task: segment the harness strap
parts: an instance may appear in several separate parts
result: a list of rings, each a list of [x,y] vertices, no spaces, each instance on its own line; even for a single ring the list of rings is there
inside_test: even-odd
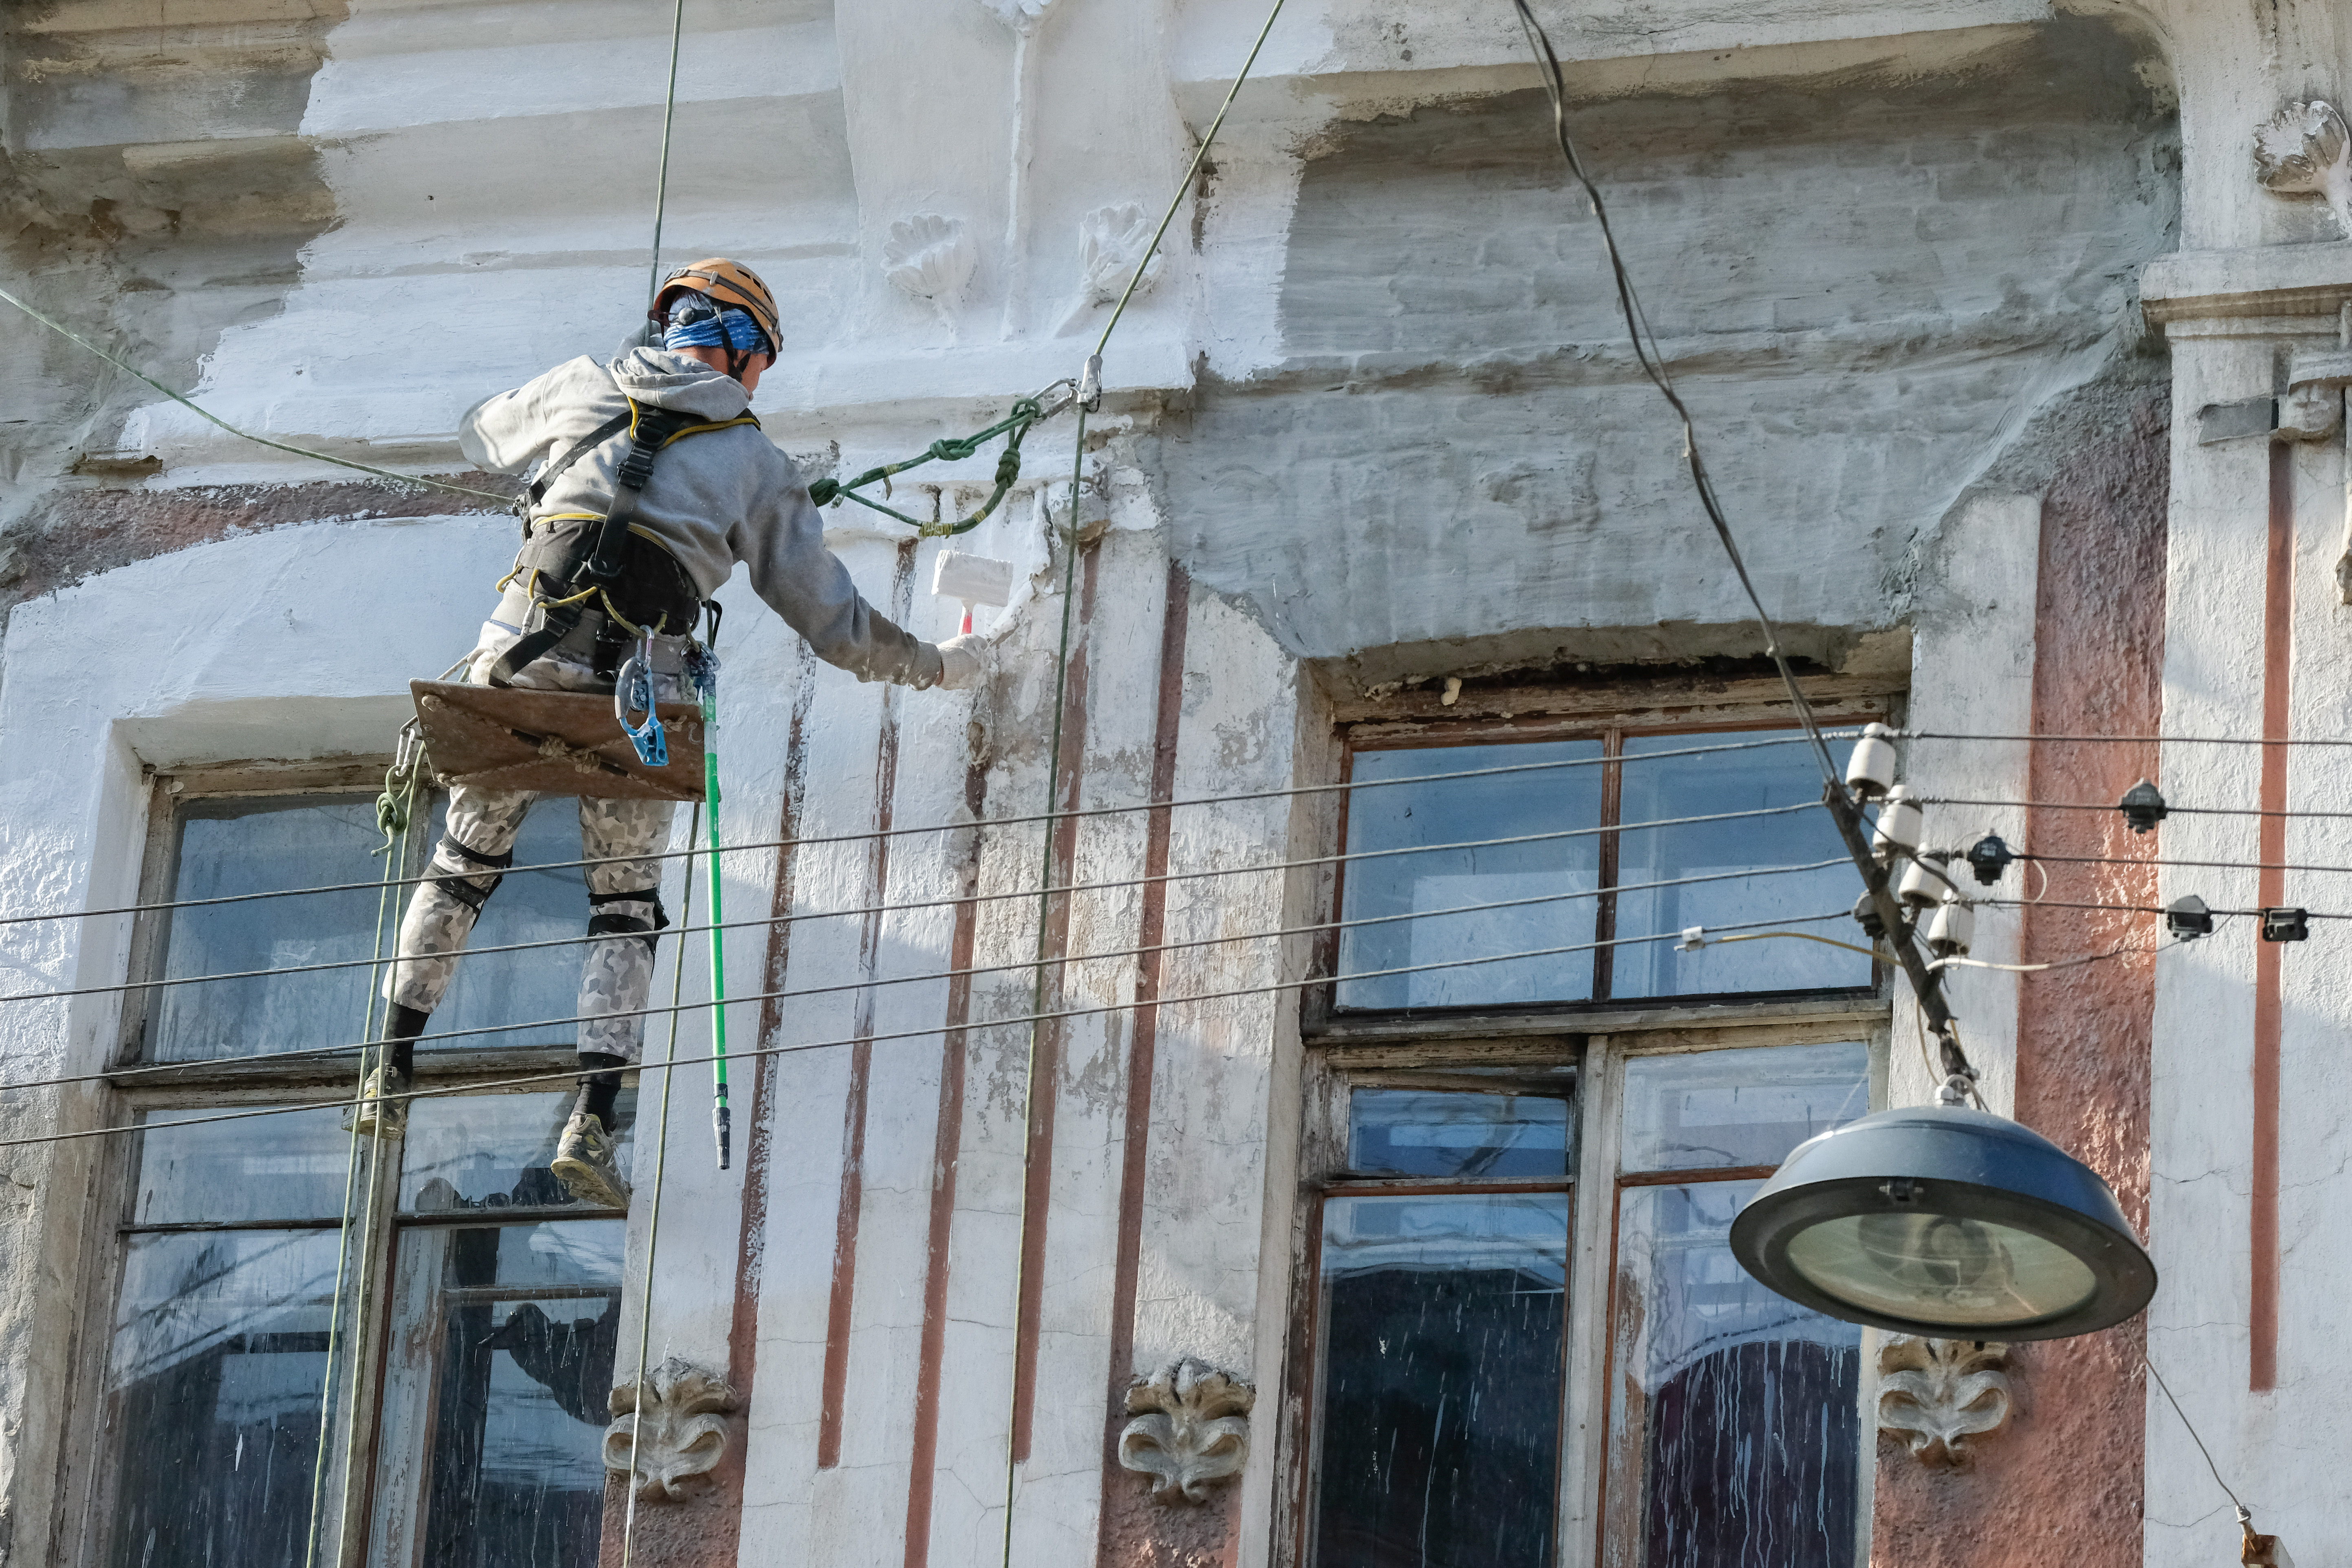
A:
[[[478,916],[488,899],[502,883],[503,874],[491,878],[488,887],[479,887],[467,875],[446,875],[434,878],[432,883]],[[502,873],[514,864],[514,854],[511,849],[499,855],[489,855],[475,850],[446,833],[436,847],[486,870]]]
[[[592,912],[587,930],[590,936],[635,935],[644,942],[649,954],[655,951],[657,939],[656,933],[671,924],[656,887],[591,896],[589,901],[593,911],[602,905],[619,902],[651,902],[653,912],[652,921],[635,914]]]
[[[502,653],[487,672],[488,684],[500,688],[509,686],[517,673],[572,635],[588,613],[584,595],[572,592],[583,585],[606,589],[622,578],[630,529],[657,453],[682,437],[759,422],[749,413],[726,421],[703,421],[691,415],[661,408],[646,408],[631,400],[625,416],[617,416],[559,459],[533,488],[534,500],[546,482],[585,450],[626,425],[631,445],[616,468],[614,501],[583,550],[579,542],[548,574],[560,578],[575,603],[542,604],[541,627],[527,633]]]
[[[527,531],[530,520],[530,514],[543,500],[553,481],[580,458],[628,427],[632,422],[635,410],[632,406],[613,416],[583,437],[562,455],[549,464],[527,489],[524,521]]]

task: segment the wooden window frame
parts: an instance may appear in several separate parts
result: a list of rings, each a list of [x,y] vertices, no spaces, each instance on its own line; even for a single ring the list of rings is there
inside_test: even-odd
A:
[[[1626,1173],[1620,1171],[1625,1064],[1637,1057],[1859,1040],[1869,1049],[1871,1108],[1885,1106],[1893,1012],[1892,969],[1882,962],[1869,988],[1746,1000],[1738,994],[1390,1013],[1335,1011],[1330,982],[1303,991],[1299,1014],[1304,1058],[1289,1312],[1278,1416],[1267,1438],[1277,1446],[1272,1561],[1299,1568],[1312,1563],[1315,1474],[1320,1450],[1320,1244],[1324,1205],[1330,1195],[1425,1188],[1425,1181],[1369,1181],[1347,1170],[1347,1095],[1360,1086],[1508,1091],[1574,1075],[1575,1155],[1567,1183],[1538,1187],[1569,1192],[1570,1233],[1555,1568],[1599,1568],[1606,1560],[1610,1363],[1617,1312],[1616,1248],[1623,1187],[1754,1178],[1749,1169]],[[1790,728],[1794,717],[1778,679],[1673,677],[1650,683],[1462,689],[1450,703],[1433,688],[1333,701],[1332,776],[1345,779],[1356,751],[1604,737],[1612,752],[1625,736]],[[1903,720],[1904,681],[1874,677],[1805,677],[1800,683],[1824,727]],[[1868,1568],[1875,1451],[1875,1369],[1864,1336],[1854,1568]],[[1342,789],[1313,822],[1324,854],[1346,847],[1348,792]],[[1344,861],[1301,879],[1310,907],[1340,910]],[[1328,927],[1312,945],[1313,973],[1337,973],[1338,931]],[[1479,1191],[1478,1183],[1445,1184],[1441,1191]]]
[[[79,1297],[94,1308],[73,1350],[71,1387],[82,1391],[66,1415],[68,1489],[59,1538],[62,1561],[91,1568],[105,1563],[111,1542],[106,1502],[121,1484],[121,1449],[114,1438],[116,1400],[106,1385],[130,1237],[153,1234],[336,1229],[343,1220],[137,1222],[134,1210],[142,1136],[105,1139],[91,1165],[91,1213],[103,1218],[104,1244],[84,1248]],[[553,1219],[627,1221],[625,1211],[566,1205],[403,1215],[397,1203],[403,1160],[373,1161],[373,1189],[364,1182],[353,1192],[352,1226],[362,1233],[352,1258],[369,1259],[369,1288],[348,1294],[340,1338],[359,1373],[343,1393],[342,1451],[331,1455],[326,1483],[331,1495],[346,1475],[358,1477],[344,1495],[360,1529],[342,1531],[348,1547],[340,1563],[322,1549],[319,1568],[366,1568],[373,1531],[383,1403],[400,1237],[420,1227],[509,1226]],[[351,1089],[353,1056],[323,1057],[273,1062],[153,1064],[140,1059],[152,990],[125,990],[97,1120],[107,1125],[176,1110],[218,1110],[331,1099]],[[351,796],[379,791],[388,759],[366,758],[298,764],[248,763],[152,774],[137,902],[167,902],[173,896],[183,806],[190,801],[300,795]],[[479,1088],[478,1094],[544,1092],[554,1084],[500,1089],[498,1080],[572,1070],[576,1055],[570,1047],[527,1046],[420,1053],[415,1072],[419,1087]],[[168,910],[134,916],[126,980],[152,978],[169,932]],[[412,839],[403,877],[419,874],[429,847]],[[625,1310],[630,1282],[619,1286]]]

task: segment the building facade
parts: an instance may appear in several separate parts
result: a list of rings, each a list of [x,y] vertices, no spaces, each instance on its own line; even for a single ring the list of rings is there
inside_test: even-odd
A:
[[[1569,114],[1763,600],[1822,722],[1895,724],[1937,847],[1997,836],[2031,857],[1979,888],[1975,958],[1949,984],[1986,1099],[2102,1172],[2164,1277],[2147,1317],[2090,1338],[2010,1346],[1901,1340],[1811,1316],[1746,1279],[1723,1241],[1738,1203],[1807,1134],[1935,1093],[1907,992],[1864,952],[1813,753],[1685,472],[1683,431],[1632,356],[1591,209],[1570,181],[1512,6],[1291,0],[1194,175],[1186,173],[1265,16],[1242,0],[688,0],[672,89],[669,8],[585,0],[44,0],[7,14],[0,226],[9,292],[232,424],[290,446],[497,493],[456,446],[467,405],[630,332],[658,267],[724,252],[775,286],[788,338],[752,408],[812,479],[904,458],[1081,371],[1172,192],[1186,197],[1103,354],[1100,410],[1039,425],[1005,504],[952,546],[1013,563],[977,691],[866,686],[824,665],[738,580],[722,592],[719,865],[735,1157],[711,1156],[710,889],[682,810],[664,888],[672,918],[631,1114],[629,1211],[583,1209],[550,1176],[583,920],[572,809],[543,803],[428,1043],[408,1138],[373,1150],[340,1130],[358,1042],[386,901],[437,831],[430,800],[388,856],[374,805],[411,694],[469,648],[516,546],[510,513],[241,440],[17,310],[1,309],[0,714],[0,1561],[15,1563],[1493,1565],[2195,1564],[2240,1550],[2230,1489],[2306,1565],[2352,1548],[2328,1343],[2347,1280],[2337,966],[2352,863],[2332,745],[2343,739],[2352,258],[2352,19],[2316,2],[1538,6],[1569,68]],[[930,639],[962,612],[929,591],[941,540],[845,502],[826,535],[874,605]],[[994,445],[895,477],[887,503],[921,521],[967,516],[992,488]],[[2147,834],[2109,807],[2144,776],[2175,810]],[[2193,893],[2221,918],[2182,942],[2158,910]],[[2262,941],[2261,907],[2308,910],[2307,942]]]

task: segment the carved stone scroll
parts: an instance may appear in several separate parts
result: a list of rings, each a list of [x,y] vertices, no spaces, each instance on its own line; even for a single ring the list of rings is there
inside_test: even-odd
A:
[[[1129,1391],[1126,1407],[1132,1416],[1120,1434],[1117,1456],[1122,1467],[1152,1477],[1152,1495],[1162,1503],[1202,1503],[1205,1485],[1241,1472],[1248,1454],[1248,1415],[1255,1403],[1253,1387],[1189,1356],[1165,1365],[1149,1381],[1139,1381]]]
[[[2352,238],[2352,131],[2341,110],[2326,101],[2315,100],[2290,103],[2255,132],[2253,153],[2258,180],[2265,188],[2281,195],[2316,195],[2326,199],[2344,238]]]
[[[723,1457],[728,1440],[726,1414],[737,1408],[738,1395],[724,1379],[672,1356],[644,1377],[645,1410],[636,1410],[637,1385],[635,1380],[615,1386],[609,1398],[614,1417],[604,1440],[604,1462],[608,1471],[634,1475],[640,1502],[677,1501],[690,1494],[686,1483],[712,1470]]]
[[[1905,1437],[1914,1457],[1930,1467],[1957,1467],[1968,1462],[1969,1439],[1996,1434],[2006,1426],[2012,1414],[2012,1393],[2008,1375],[2009,1346],[2004,1343],[1889,1336],[1880,1352],[1879,1427]]]

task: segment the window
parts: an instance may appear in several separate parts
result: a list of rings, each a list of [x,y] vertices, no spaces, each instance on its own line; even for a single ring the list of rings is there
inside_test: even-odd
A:
[[[1338,832],[1346,849],[1330,1011],[1307,1014],[1309,1094],[1303,1158],[1315,1188],[1299,1293],[1308,1352],[1291,1372],[1307,1417],[1297,1449],[1299,1563],[1316,1568],[1850,1568],[1862,1562],[1866,1440],[1860,1331],[1774,1296],[1740,1270],[1727,1244],[1729,1221],[1796,1143],[1868,1112],[1884,1075],[1886,1009],[1869,955],[1785,939],[1699,948],[1626,939],[1703,928],[1790,929],[1850,941],[1853,873],[1826,814],[1802,809],[1820,798],[1819,766],[1790,730],[1747,717],[1675,732],[1599,723],[1590,732],[1489,737],[1472,725],[1358,740],[1348,760],[1352,780],[1423,780],[1349,792]]]
[[[1680,952],[1672,938],[1689,925],[1730,929],[1843,912],[1853,900],[1853,874],[1826,812],[1799,809],[1819,801],[1822,781],[1813,753],[1784,730],[1635,733],[1610,728],[1590,738],[1355,749],[1352,757],[1348,794],[1336,1006],[1343,1011],[1480,1007],[1866,989],[1874,983],[1870,959],[1818,944],[1736,943]],[[1469,964],[1460,961],[1540,951],[1548,955]]]
[[[367,1560],[463,1568],[590,1568],[599,1558],[604,1488],[601,1449],[615,1363],[626,1228],[621,1215],[574,1204],[547,1169],[573,1097],[562,1086],[444,1095],[415,1102],[405,1140],[379,1146],[352,1140],[335,1109],[175,1125],[194,1118],[349,1094],[353,1056],[229,1063],[223,1059],[356,1040],[376,941],[378,892],[371,890],[183,908],[153,918],[138,942],[147,976],[172,979],[360,960],[355,966],[155,988],[126,1011],[124,1057],[187,1070],[119,1079],[121,1116],[146,1125],[119,1155],[126,1186],[105,1344],[89,1560],[124,1568],[300,1568],[364,1537]],[[160,784],[146,884],[150,900],[188,900],[382,878],[372,795],[247,776]],[[467,959],[435,1027],[527,1024],[571,1013],[581,949],[562,947]],[[419,1049],[420,1089],[570,1068],[570,1033],[562,1028],[489,1033]],[[577,868],[510,876],[476,930],[474,946],[580,935],[587,910]],[[518,862],[578,858],[572,813],[535,812],[518,844]],[[412,834],[411,875],[431,837]]]
[[[1463,1568],[1513,1568],[1551,1561],[1567,1329],[1571,1103],[1565,1090],[1546,1095],[1357,1089],[1349,1099],[1349,1178],[1325,1198],[1320,1231],[1318,1328],[1325,1364],[1318,1384],[1319,1487],[1314,1510],[1317,1563],[1326,1568],[1439,1562]]]

